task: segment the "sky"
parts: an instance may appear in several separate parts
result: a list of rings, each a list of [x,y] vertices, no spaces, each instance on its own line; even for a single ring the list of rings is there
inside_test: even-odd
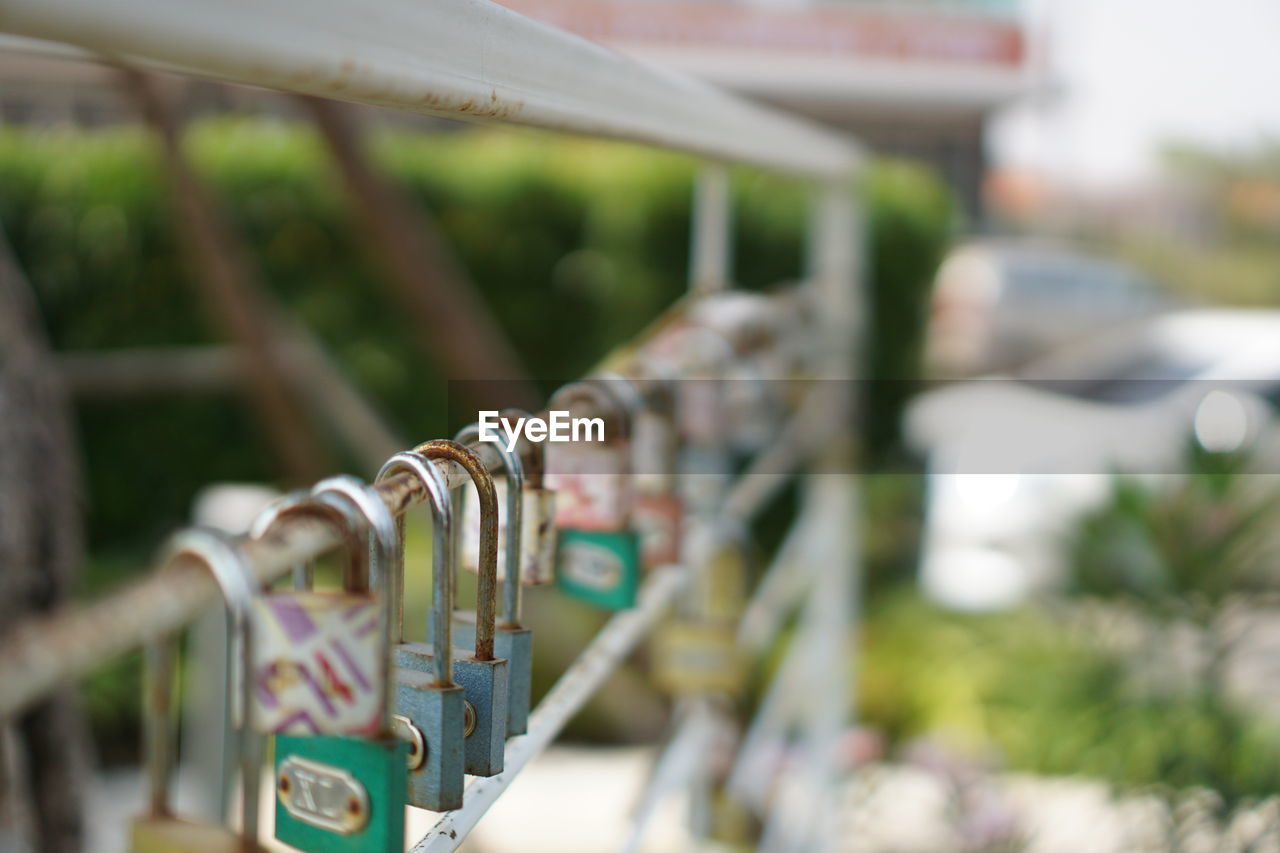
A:
[[[1140,181],[1159,173],[1159,145],[1170,140],[1189,140],[1217,147],[1243,147],[1269,137],[1280,141],[1280,0],[1024,0],[1032,28],[1049,33],[1048,62],[1053,91],[1008,108],[992,125],[990,148],[997,163],[1031,167],[1059,178],[1100,185]]]

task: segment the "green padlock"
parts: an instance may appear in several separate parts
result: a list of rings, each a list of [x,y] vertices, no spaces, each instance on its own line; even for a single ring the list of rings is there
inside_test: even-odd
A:
[[[463,687],[466,700],[473,712],[474,721],[464,739],[464,764],[467,774],[490,776],[503,772],[510,686],[508,660],[495,655],[497,551],[497,499],[493,480],[485,464],[474,452],[454,441],[436,440],[419,445],[414,451],[429,459],[443,459],[456,463],[470,476],[479,494],[481,523],[480,573],[477,594],[478,625],[473,650],[447,646],[453,661],[453,677]],[[401,667],[421,673],[433,672],[436,666],[436,655],[446,652],[431,643],[405,643],[396,648],[396,662]],[[433,623],[433,631],[444,626]]]
[[[391,665],[394,602],[391,594],[390,569],[396,546],[396,522],[380,498],[354,477],[343,476],[325,479],[312,490],[313,497],[342,511],[353,528],[366,527],[371,535],[372,560],[366,560],[363,581],[367,587],[372,576],[380,602],[385,645],[375,681],[379,710],[376,729],[368,736],[332,735],[278,735],[275,740],[276,839],[303,850],[343,853],[381,853],[404,850],[404,812],[408,780],[409,745],[394,733],[393,712],[394,695]]]
[[[433,660],[430,674],[396,667],[398,722],[410,744],[409,803],[435,812],[461,808],[465,781],[463,752],[468,719],[474,720],[474,712],[465,700],[463,688],[455,683],[449,661],[443,657]],[[428,628],[433,648],[451,648],[449,614],[454,599],[453,556],[454,517],[448,484],[439,469],[424,456],[410,451],[396,454],[387,461],[377,475],[377,481],[405,472],[419,480],[428,496],[433,516],[433,603]],[[404,533],[404,516],[397,518],[398,540],[391,576],[398,578],[396,645],[403,645]]]
[[[490,447],[497,455],[505,474],[505,539],[502,543],[504,554],[503,612],[495,631],[495,654],[508,660],[509,688],[507,710],[507,736],[523,734],[527,731],[531,694],[533,639],[531,629],[521,625],[522,584],[517,579],[522,577],[523,534],[525,529],[523,519],[524,475],[522,462],[518,455],[501,444],[481,441],[479,424],[474,424],[459,431],[453,439],[479,453]],[[464,647],[475,642],[477,618],[475,610],[454,610],[453,627],[457,646]],[[465,504],[461,490],[454,495],[455,517],[461,520]]]
[[[177,647],[177,635],[166,636],[149,645],[146,651],[146,678],[144,717],[146,760],[150,790],[148,814],[133,821],[129,848],[132,853],[242,853],[261,850],[257,842],[257,813],[260,766],[250,727],[251,703],[247,681],[241,681],[241,688],[235,693],[242,734],[240,769],[242,781],[242,830],[238,834],[224,825],[202,823],[178,817],[170,811],[169,792],[176,756],[177,734],[174,717]],[[252,655],[252,634],[245,614],[253,595],[251,574],[230,536],[215,530],[197,528],[179,532],[168,543],[161,563],[166,566],[181,558],[201,563],[213,574],[227,603],[229,636],[238,637],[241,656],[247,660]]]
[[[605,418],[604,447],[582,442],[554,445],[554,453],[549,453],[548,478],[554,481],[557,492],[557,583],[565,593],[595,606],[613,610],[634,607],[642,573],[640,535],[632,524],[631,513],[634,498],[630,457],[631,418],[620,391],[610,389],[608,380],[595,379],[573,383],[558,390],[548,405],[553,410],[581,408],[584,402],[592,412]]]

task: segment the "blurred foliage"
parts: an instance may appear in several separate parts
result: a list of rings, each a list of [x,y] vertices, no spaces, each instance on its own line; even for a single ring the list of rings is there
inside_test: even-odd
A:
[[[1131,233],[1097,234],[1098,238],[1189,299],[1211,303],[1263,307],[1280,303],[1280,141],[1265,140],[1237,149],[1208,148],[1194,143],[1176,142],[1167,145],[1163,156],[1179,211],[1168,227],[1160,230],[1135,228]]]
[[[899,595],[883,597],[868,618],[862,662],[861,709],[863,721],[885,731],[895,745],[927,733],[938,736],[958,750],[983,757],[994,750],[1004,768],[1054,775],[1083,775],[1105,780],[1122,789],[1154,790],[1174,796],[1188,788],[1202,787],[1214,790],[1227,810],[1280,789],[1280,767],[1273,759],[1280,747],[1280,733],[1273,724],[1217,694],[1192,689],[1157,692],[1142,689],[1134,673],[1134,660],[1098,644],[1094,625],[1030,609],[1013,613],[975,616],[940,611],[912,596]]]
[[[873,598],[866,628],[861,700],[863,716],[899,745],[923,734],[939,735],[958,749],[980,755],[994,750],[1007,768],[1049,774],[1094,776],[1123,789],[1157,793],[1176,818],[1191,790],[1210,790],[1214,796],[1197,800],[1197,818],[1214,822],[1219,831],[1280,788],[1280,725],[1226,687],[1228,660],[1246,634],[1247,608],[1259,606],[1258,593],[1275,590],[1277,493],[1270,478],[1252,475],[1248,454],[1214,454],[1191,446],[1182,476],[1115,477],[1109,501],[1082,517],[1066,543],[1070,573],[1066,601],[1002,614],[968,615],[940,611],[901,591]]]
[[[1165,165],[1172,174],[1192,187],[1204,200],[1209,223],[1222,238],[1235,244],[1272,243],[1280,234],[1280,140],[1265,139],[1246,147],[1234,149],[1209,148],[1189,142],[1174,142],[1166,145],[1163,154]]]
[[[904,471],[897,473],[870,473],[861,478],[864,505],[863,546],[866,580],[870,594],[895,590],[913,582],[919,565],[926,483],[923,474]]]
[[[1244,307],[1273,307],[1280,304],[1280,243],[1248,245],[1215,245],[1167,236],[1143,235],[1125,239],[1117,247],[1112,240],[1097,242],[1143,270],[1155,280],[1170,287],[1174,292],[1193,302]]]
[[[557,138],[519,131],[436,134],[384,130],[370,137],[377,162],[432,214],[534,375],[550,388],[575,376],[642,327],[685,290],[692,162],[686,158],[619,145]],[[32,130],[0,129],[0,219],[35,287],[57,349],[80,350],[209,343],[215,339],[180,255],[152,145],[139,128]],[[450,428],[444,377],[423,362],[414,340],[416,332],[389,294],[358,236],[320,140],[304,125],[273,120],[222,119],[193,124],[185,142],[190,155],[250,245],[261,278],[321,339],[358,384],[408,436],[440,435]],[[78,408],[87,464],[90,542],[96,554],[148,544],[185,518],[194,491],[208,481],[273,480],[277,472],[244,407],[226,398],[194,397],[121,402],[88,401]],[[942,185],[920,169],[897,163],[877,163],[867,177],[872,280],[872,372],[904,379],[914,375],[926,286],[948,237],[951,207]],[[801,275],[807,188],[800,182],[740,169],[735,180],[736,276],[746,288],[762,288]],[[900,400],[875,401],[871,433],[891,445]]]
[[[926,235],[946,235],[956,214],[942,185],[917,169],[887,164],[872,172],[867,185],[871,205],[869,209],[870,249],[874,286],[870,295],[866,347],[868,388],[865,401],[870,415],[866,423],[866,460],[871,471],[895,468],[904,461],[905,453],[900,442],[900,424],[907,399],[919,389],[915,381],[921,377],[924,341],[934,277],[947,243]]]
[[[1163,621],[1184,620],[1210,631],[1231,598],[1276,588],[1277,537],[1274,533],[1280,495],[1267,478],[1250,475],[1248,454],[1214,454],[1192,445],[1187,452],[1186,476],[1156,478],[1154,482],[1123,474],[1114,477],[1108,503],[1082,519],[1069,545],[1071,593],[1114,599],[1139,609],[1148,618]]]

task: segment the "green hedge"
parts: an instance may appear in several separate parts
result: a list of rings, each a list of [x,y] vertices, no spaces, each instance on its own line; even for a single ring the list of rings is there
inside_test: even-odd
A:
[[[433,213],[532,371],[550,386],[581,373],[613,344],[634,333],[682,292],[687,261],[691,160],[625,146],[563,139],[522,132],[396,133],[379,132],[373,147],[380,163]],[[150,141],[135,127],[101,131],[0,129],[0,219],[35,286],[56,348],[70,351],[214,341],[178,251],[166,197]],[[444,432],[444,382],[419,356],[413,329],[389,295],[348,217],[344,198],[319,140],[306,126],[274,121],[222,120],[197,123],[187,137],[188,152],[251,244],[261,277],[319,336],[407,436],[427,436]],[[91,543],[97,550],[150,542],[183,519],[195,489],[210,481],[271,479],[276,471],[240,404],[225,398],[192,398],[123,403],[91,402],[78,407],[87,464]],[[874,328],[885,333],[870,363],[877,376],[914,377],[925,289],[947,239],[951,210],[947,193],[926,173],[904,164],[880,163],[869,176]],[[805,188],[796,182],[745,171],[737,182],[737,277],[748,287],[766,287],[801,272]],[[892,437],[892,425],[871,430]],[[897,422],[887,408],[880,421]]]

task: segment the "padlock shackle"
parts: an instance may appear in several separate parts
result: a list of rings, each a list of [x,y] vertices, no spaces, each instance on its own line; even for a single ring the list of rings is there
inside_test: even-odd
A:
[[[546,460],[546,443],[530,441],[522,435],[517,442],[517,452],[522,453],[521,458],[525,486],[530,489],[543,489]],[[527,419],[532,417],[531,413],[525,410],[517,408],[509,408],[499,411],[499,417],[505,419]]]
[[[363,545],[360,533],[352,528],[343,512],[330,504],[317,500],[309,491],[299,490],[287,494],[271,502],[254,519],[248,531],[248,537],[253,540],[260,540],[268,536],[277,522],[286,518],[302,516],[320,520],[337,530],[344,543],[345,560],[344,571],[344,586],[353,583],[363,570],[360,552]],[[314,584],[313,564],[307,562],[294,565],[292,569],[292,583],[294,591],[310,591]]]
[[[651,360],[660,369],[679,369],[682,375],[693,373],[684,382],[714,382],[716,433],[722,433],[728,428],[723,382],[737,359],[737,348],[723,332],[705,325],[682,325],[669,330],[654,343],[661,354]],[[669,348],[673,354],[665,354]],[[680,414],[677,408],[677,422]]]
[[[318,501],[330,502],[348,515],[351,528],[365,527],[369,533],[370,547],[365,552],[369,568],[365,581],[381,595],[384,625],[384,643],[377,673],[379,693],[379,736],[392,735],[392,721],[395,711],[395,694],[393,674],[394,639],[396,607],[392,565],[397,544],[397,531],[395,518],[377,493],[359,479],[350,475],[339,475],[324,479],[313,487],[312,494]]]
[[[524,475],[522,462],[518,453],[509,449],[500,442],[482,442],[479,422],[462,428],[454,437],[454,441],[472,448],[490,447],[496,452],[501,462],[506,480],[506,518],[507,522],[504,559],[505,577],[502,626],[506,628],[520,628],[522,588],[520,581],[520,561],[522,556]]]
[[[498,507],[495,485],[487,467],[476,453],[456,441],[437,439],[419,445],[413,450],[430,459],[446,459],[455,463],[466,471],[475,485],[479,499],[480,515],[479,572],[476,609],[477,616],[475,645],[473,656],[476,661],[494,660],[494,637],[497,617],[496,594]],[[437,654],[452,656],[449,649],[437,650]]]
[[[664,426],[674,426],[673,414],[664,412],[651,404],[650,397],[641,391],[634,380],[620,373],[609,371],[596,374],[593,378],[605,384],[606,389],[620,402],[628,420],[628,434],[634,436],[642,415],[647,412],[656,412],[663,420]],[[629,518],[635,503],[635,492],[634,479],[629,479],[624,486],[625,494],[624,500]],[[676,466],[675,461],[675,449],[678,445],[678,440],[671,444],[672,450],[667,461],[669,465],[668,475],[674,475]],[[628,468],[630,473],[634,473],[635,459],[628,453]],[[666,380],[671,381],[669,372]]]
[[[697,359],[695,367],[714,374],[722,372],[727,366],[735,362],[737,358],[737,349],[724,333],[712,327],[701,325],[683,325],[671,329],[660,338],[661,345],[674,347],[678,350],[693,350]],[[693,338],[693,343],[685,343],[683,339]]]
[[[399,473],[408,473],[418,480],[427,494],[433,518],[432,586],[433,596],[432,643],[436,650],[452,648],[452,613],[455,595],[453,568],[455,519],[448,484],[439,469],[424,455],[411,451],[394,454],[382,467],[375,478],[375,484]],[[403,614],[405,579],[405,516],[397,516],[397,547],[390,575],[399,579],[397,600],[396,639],[399,644],[404,641]],[[437,686],[453,686],[453,679],[450,655],[436,653],[432,659],[435,682]]]
[[[547,406],[548,410],[566,410],[573,413],[576,405],[581,409],[583,403],[589,412],[605,419],[605,439],[607,444],[622,444],[630,441],[632,424],[623,399],[608,388],[606,383],[596,378],[587,378],[563,385],[552,394]]]
[[[641,398],[644,411],[652,414],[659,419],[663,431],[662,464],[663,470],[659,473],[669,482],[668,491],[676,493],[675,477],[679,474],[680,433],[676,416],[677,400],[676,384],[681,379],[669,364],[646,362],[647,374],[627,381]],[[637,382],[644,383],[644,390],[640,390]]]
[[[592,406],[591,411],[606,418],[605,437],[614,436],[605,443],[614,445],[623,456],[623,470],[619,472],[621,481],[620,492],[624,523],[629,526],[634,506],[634,491],[631,481],[633,462],[631,458],[631,439],[633,435],[635,410],[632,406],[638,401],[643,407],[643,400],[638,398],[634,385],[618,374],[606,373],[569,383],[554,392],[548,404],[548,410],[561,406],[572,412],[574,402],[581,400]],[[619,391],[611,386],[619,381],[626,382],[630,391]]]
[[[247,615],[255,594],[253,573],[231,534],[211,528],[187,528],[173,535],[164,546],[160,560],[163,572],[182,562],[200,564],[211,573],[221,592],[226,606],[228,637],[240,637],[240,688],[236,697],[243,736],[239,758],[242,796],[242,838],[256,849],[258,833],[258,796],[260,776],[252,719],[254,641],[251,621]],[[144,716],[146,762],[149,786],[149,811],[152,816],[163,817],[171,815],[169,792],[176,763],[177,732],[174,718],[179,631],[159,638],[147,646]]]

